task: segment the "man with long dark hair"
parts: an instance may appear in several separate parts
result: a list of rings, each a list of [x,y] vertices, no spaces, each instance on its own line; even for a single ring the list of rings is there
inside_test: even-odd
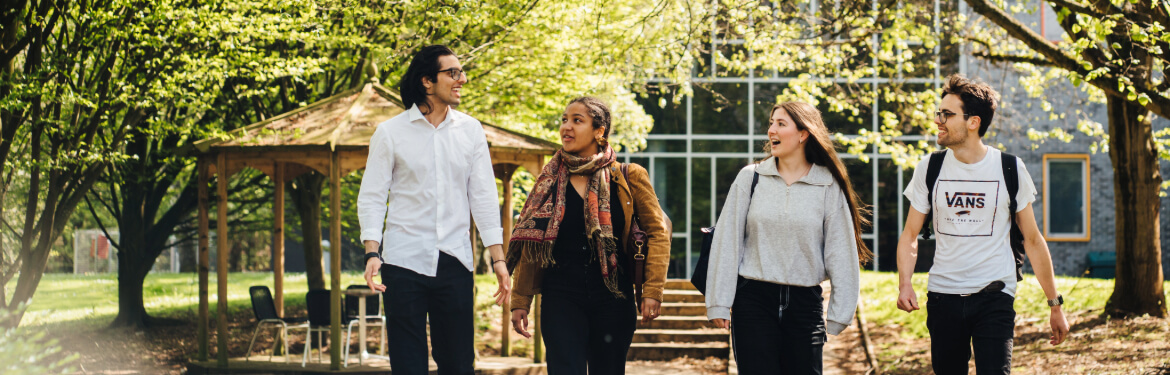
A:
[[[1014,299],[1023,258],[1020,248],[1025,251],[1050,306],[1051,344],[1060,344],[1068,335],[1069,325],[1061,310],[1062,298],[1056,288],[1051,258],[1047,245],[1037,226],[1031,204],[1035,199],[1035,186],[1022,161],[984,144],[982,140],[993,120],[999,96],[989,85],[956,74],[949,77],[935,119],[939,130],[938,144],[946,149],[920,162],[904,194],[913,204],[898,244],[899,295],[897,307],[908,312],[920,309],[911,281],[917,257],[917,238],[929,212],[934,216],[931,222],[936,239],[936,252],[929,273],[926,328],[930,331],[932,368],[937,375],[966,374],[973,350],[977,374],[1010,374],[1015,320]]]
[[[399,85],[403,103],[409,110],[380,124],[371,139],[368,160],[357,200],[362,239],[366,250],[365,278],[371,289],[386,292],[385,307],[388,317],[388,350],[393,374],[428,374],[426,326],[429,318],[433,356],[440,374],[474,374],[473,281],[472,247],[468,233],[472,216],[490,253],[499,285],[495,295],[499,304],[503,304],[510,293],[510,276],[504,260],[497,191],[487,143],[481,122],[454,109],[460,102],[462,87],[468,79],[453,51],[444,45],[425,46],[415,54]],[[372,278],[381,272],[383,284],[375,284]]]

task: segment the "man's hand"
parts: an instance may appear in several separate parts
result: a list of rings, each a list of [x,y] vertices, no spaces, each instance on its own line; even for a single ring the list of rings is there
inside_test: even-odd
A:
[[[642,307],[641,315],[643,319],[643,323],[648,324],[656,318],[660,316],[660,308],[661,304],[658,300],[651,298],[643,298],[641,307]]]
[[[1062,311],[1060,306],[1053,306],[1050,317],[1050,323],[1052,330],[1052,334],[1050,344],[1055,345],[1061,344],[1067,337],[1070,331],[1070,327]]]
[[[710,320],[716,325],[716,327],[725,329],[729,329],[730,325],[730,321],[726,319],[714,319]]]
[[[897,302],[897,307],[901,310],[908,312],[911,312],[915,310],[919,310],[919,306],[917,301],[916,294],[912,286],[908,285],[899,287],[900,293]]]
[[[368,258],[366,268],[364,273],[364,277],[370,289],[380,292],[384,292],[386,290],[386,286],[382,284],[376,284],[373,278],[378,275],[380,269],[383,264],[379,258]]]
[[[505,262],[493,262],[493,268],[496,274],[499,288],[493,296],[496,298],[496,303],[501,306],[507,308],[511,291],[511,282],[510,275],[507,269]]]
[[[531,338],[531,334],[527,331],[528,323],[528,310],[524,309],[517,309],[512,311],[512,316],[511,321],[513,325],[514,331],[526,338]]]

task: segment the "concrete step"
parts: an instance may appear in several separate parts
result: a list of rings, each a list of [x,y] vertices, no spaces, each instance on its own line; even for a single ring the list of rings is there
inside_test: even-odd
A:
[[[719,342],[701,343],[676,343],[669,342],[665,343],[636,343],[632,344],[627,356],[627,360],[670,361],[684,356],[692,358],[701,359],[712,357],[727,358],[730,350],[728,344]]]
[[[706,307],[705,303],[697,302],[670,302],[661,304],[661,315],[666,316],[706,316]]]
[[[672,290],[697,290],[694,286],[689,279],[667,279],[665,285],[665,289]]]
[[[635,332],[633,343],[661,343],[665,342],[688,343],[727,342],[730,340],[729,331],[721,329],[674,330],[668,329],[640,329]]]
[[[703,295],[697,291],[689,290],[682,290],[668,289],[664,291],[662,302],[667,303],[681,302],[690,303],[703,303],[705,300]]]
[[[688,316],[661,316],[649,324],[649,326],[639,326],[648,329],[691,330],[705,328],[715,328],[714,324],[708,321],[706,317]]]

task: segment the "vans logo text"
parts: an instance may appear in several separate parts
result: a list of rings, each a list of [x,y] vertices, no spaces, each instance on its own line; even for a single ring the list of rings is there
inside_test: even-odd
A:
[[[953,195],[946,193],[946,198],[947,206],[953,208],[957,207],[960,208],[984,208],[985,204],[985,198],[986,194],[982,193],[961,192],[957,192]]]

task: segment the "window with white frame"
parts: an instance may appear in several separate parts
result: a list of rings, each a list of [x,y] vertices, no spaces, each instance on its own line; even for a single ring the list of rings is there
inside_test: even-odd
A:
[[[1043,158],[1043,170],[1044,234],[1047,241],[1088,241],[1090,237],[1090,201],[1089,158],[1088,154],[1045,154]]]

